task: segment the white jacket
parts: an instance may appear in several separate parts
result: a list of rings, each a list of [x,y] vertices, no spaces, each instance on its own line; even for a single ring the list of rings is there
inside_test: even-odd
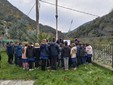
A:
[[[88,45],[90,46],[86,46],[86,50],[87,54],[93,54],[92,46]]]
[[[71,50],[70,55],[71,53],[71,58],[76,58],[77,47],[72,47]]]

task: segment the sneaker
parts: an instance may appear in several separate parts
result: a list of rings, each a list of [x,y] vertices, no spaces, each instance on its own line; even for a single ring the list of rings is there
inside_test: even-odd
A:
[[[29,71],[32,71],[32,69],[29,69]]]
[[[22,69],[25,70],[25,68]]]
[[[68,69],[65,69],[66,72]]]
[[[76,70],[76,68],[72,69],[75,70]]]
[[[57,70],[50,70],[54,72]]]
[[[35,69],[29,69],[29,71],[33,71]]]

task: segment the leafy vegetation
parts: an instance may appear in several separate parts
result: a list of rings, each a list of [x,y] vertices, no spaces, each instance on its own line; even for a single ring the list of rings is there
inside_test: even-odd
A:
[[[41,71],[40,69],[36,69],[32,71],[26,71],[21,68],[14,65],[9,65],[7,62],[7,58],[6,53],[2,53],[2,68],[0,68],[0,79],[4,79],[4,80],[8,79],[15,80],[15,79],[17,80],[21,79],[22,81],[22,79],[27,80],[35,80],[35,84],[33,85],[112,85],[113,83],[113,74],[112,72],[96,66],[87,64],[85,65],[80,66],[76,71],[70,69],[69,71],[65,71],[61,69],[56,70],[58,71],[53,72],[49,70],[45,71]]]

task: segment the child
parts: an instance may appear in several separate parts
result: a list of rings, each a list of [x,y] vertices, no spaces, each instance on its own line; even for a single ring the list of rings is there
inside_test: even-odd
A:
[[[71,53],[70,51],[72,63],[73,70],[76,70],[76,58],[77,46],[76,48],[75,43],[72,44]]]
[[[86,46],[87,58],[88,63],[92,63],[91,59],[93,54],[93,50],[91,45],[90,44],[86,44]]]
[[[32,52],[34,52],[35,62],[35,68],[38,68],[39,66],[39,62],[40,52],[40,48],[39,43],[35,43],[34,51]]]
[[[32,42],[31,44],[30,42],[26,50],[26,57],[28,58],[29,70],[30,71],[34,70],[33,68],[34,60],[35,62],[34,53],[33,55],[34,51],[33,53],[34,47],[32,46]]]
[[[28,60],[26,56],[26,54],[27,44],[25,44],[25,46],[22,51],[22,59],[23,69],[28,69]]]

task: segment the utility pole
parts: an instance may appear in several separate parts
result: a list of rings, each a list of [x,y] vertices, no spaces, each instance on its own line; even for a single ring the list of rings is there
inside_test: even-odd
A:
[[[56,17],[55,15],[56,19],[56,40],[58,40],[58,0],[56,0]]]
[[[39,0],[36,0],[36,36],[40,34],[39,25]]]
[[[5,20],[4,23],[5,32],[4,35],[5,33],[4,38],[6,38],[8,37],[8,31],[7,22]]]

